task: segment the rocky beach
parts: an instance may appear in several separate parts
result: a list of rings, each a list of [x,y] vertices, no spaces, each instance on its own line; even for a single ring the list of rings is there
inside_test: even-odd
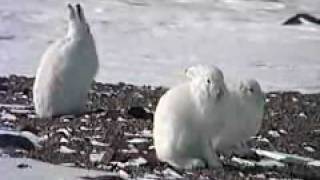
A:
[[[159,162],[156,157],[152,139],[153,112],[161,95],[167,90],[163,87],[139,86],[123,83],[112,84],[104,83],[94,83],[89,93],[88,112],[79,116],[69,115],[47,119],[40,119],[35,115],[32,100],[32,90],[33,78],[11,75],[0,79],[0,127],[8,131],[12,130],[31,134],[36,137],[38,143],[28,142],[29,136],[12,136],[13,140],[9,140],[10,134],[0,133],[1,156],[20,157],[26,157],[62,166],[75,167],[112,172],[117,175],[113,176],[81,177],[85,179],[196,179],[255,179],[278,178],[313,179],[320,178],[320,153],[320,115],[320,94],[301,94],[297,92],[267,92],[265,114],[260,132],[247,143],[255,153],[255,157],[220,157],[224,165],[223,169],[212,170],[208,169],[189,171],[177,170],[165,163]],[[19,164],[18,168],[32,168],[25,164]]]

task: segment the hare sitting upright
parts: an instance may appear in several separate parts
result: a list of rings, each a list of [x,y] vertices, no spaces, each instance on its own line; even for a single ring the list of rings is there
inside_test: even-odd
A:
[[[250,149],[246,146],[244,142],[250,139],[250,137],[255,135],[259,131],[262,124],[263,117],[264,113],[264,107],[265,103],[264,98],[264,94],[259,84],[256,80],[252,79],[245,79],[240,82],[240,84],[235,87],[229,87],[230,101],[231,102],[229,108],[231,112],[225,115],[226,122],[225,128],[220,134],[220,141],[217,147],[217,150],[227,155],[231,155],[231,153],[235,153],[239,155],[244,155],[250,153]]]
[[[50,46],[48,48],[43,55],[39,66],[36,75],[33,90],[33,97],[36,113],[42,118],[50,118],[53,116],[68,114],[79,114],[84,112],[89,89],[98,69],[98,60],[94,38],[91,33],[82,8],[79,3],[74,6],[68,3],[69,14],[67,35]]]
[[[160,99],[155,111],[153,133],[154,143],[157,157],[162,161],[168,162],[169,164],[178,168],[185,169],[203,168],[206,164],[210,167],[217,167],[221,166],[215,150],[216,146],[220,141],[215,137],[219,135],[220,130],[224,128],[223,113],[225,97],[228,93],[224,83],[224,78],[222,73],[217,67],[199,65],[186,69],[186,75],[190,80],[167,91]]]

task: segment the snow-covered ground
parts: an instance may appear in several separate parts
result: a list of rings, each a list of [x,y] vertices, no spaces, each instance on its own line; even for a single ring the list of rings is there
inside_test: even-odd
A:
[[[225,71],[226,76],[253,77],[260,81],[264,90],[301,90],[305,92],[320,92],[320,62],[318,58],[320,54],[320,27],[314,25],[290,26],[282,26],[281,23],[295,14],[301,12],[307,12],[319,17],[320,2],[310,0],[186,0],[91,0],[89,1],[80,1],[84,6],[96,40],[101,67],[96,80],[104,82],[117,82],[121,81],[138,84],[171,85],[181,79],[178,74],[187,66],[200,63],[216,64]],[[42,53],[53,40],[64,35],[66,28],[67,15],[65,5],[67,1],[49,0],[32,0],[24,1],[0,0],[0,75],[15,74],[34,75]]]
[[[49,164],[34,160],[25,158],[0,158],[0,162],[1,166],[0,171],[1,175],[1,179],[8,180],[22,180],[20,179],[29,180],[76,180],[87,179],[104,176],[120,176],[115,173],[108,172],[104,171],[96,171],[77,168],[68,167]]]

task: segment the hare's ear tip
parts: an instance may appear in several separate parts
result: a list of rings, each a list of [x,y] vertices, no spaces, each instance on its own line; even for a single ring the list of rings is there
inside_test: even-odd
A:
[[[76,6],[77,9],[81,9],[82,7],[80,3],[77,3]]]
[[[72,8],[73,8],[71,3],[69,1],[66,6],[71,9]]]

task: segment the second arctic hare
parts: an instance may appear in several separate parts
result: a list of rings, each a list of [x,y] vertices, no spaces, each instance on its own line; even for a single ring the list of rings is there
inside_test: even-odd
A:
[[[240,82],[238,86],[233,88],[229,88],[230,95],[228,100],[231,102],[229,107],[230,111],[226,116],[226,124],[225,128],[220,135],[220,142],[218,145],[218,150],[222,152],[231,153],[230,151],[235,150],[240,152],[238,153],[244,153],[248,152],[247,146],[241,148],[241,143],[247,140],[252,136],[256,135],[259,130],[261,126],[264,112],[264,106],[265,102],[264,99],[264,95],[259,84],[256,80],[251,79],[247,79]]]
[[[66,114],[78,114],[84,111],[89,89],[98,69],[98,59],[94,39],[91,33],[82,8],[80,4],[73,6],[68,4],[69,15],[68,24],[68,31],[65,37],[57,41],[48,48],[43,55],[37,71],[33,91],[33,96],[36,113],[41,117],[49,117]]]
[[[154,119],[153,135],[156,154],[159,159],[168,163],[178,168],[189,169],[204,167],[207,163],[210,167],[217,167],[221,166],[218,158],[215,153],[215,145],[212,137],[219,132],[224,123],[220,121],[220,108],[223,108],[223,99],[226,89],[222,72],[216,67],[197,65],[186,70],[186,74],[190,80],[167,91],[160,99],[155,112]]]

